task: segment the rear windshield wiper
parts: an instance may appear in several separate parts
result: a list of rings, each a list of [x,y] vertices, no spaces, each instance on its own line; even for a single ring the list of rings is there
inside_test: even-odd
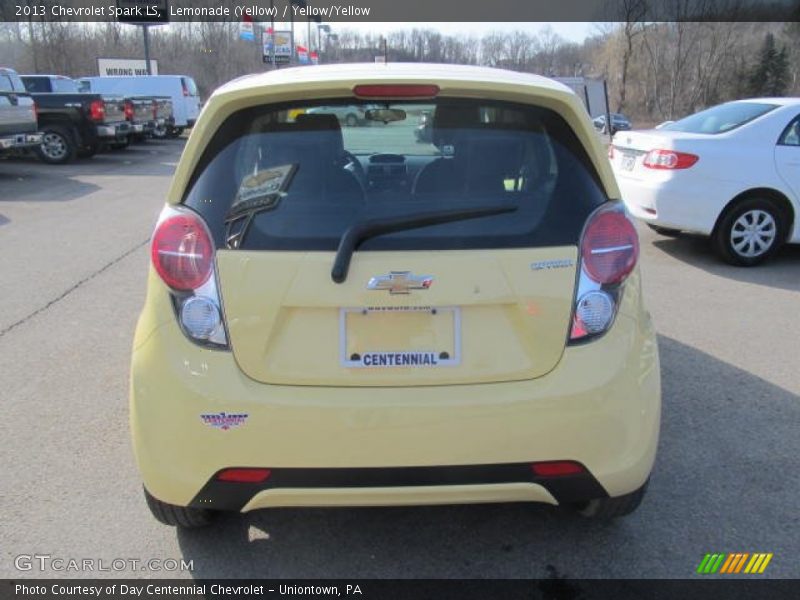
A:
[[[346,280],[352,255],[361,243],[371,238],[390,233],[458,221],[515,212],[518,207],[514,205],[496,205],[489,206],[433,211],[422,213],[361,221],[353,224],[343,234],[338,247],[331,274],[332,280],[337,283],[341,283]]]

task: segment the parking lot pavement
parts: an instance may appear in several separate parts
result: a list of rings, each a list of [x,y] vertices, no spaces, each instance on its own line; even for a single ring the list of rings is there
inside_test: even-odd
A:
[[[194,577],[537,577],[555,574],[576,577],[690,577],[705,552],[774,552],[765,576],[798,577],[800,479],[795,475],[800,446],[799,321],[795,318],[800,297],[800,248],[789,248],[763,267],[747,270],[720,265],[702,238],[667,239],[642,229],[642,261],[646,294],[660,337],[664,399],[662,440],[650,490],[641,508],[629,518],[610,524],[593,523],[545,506],[513,505],[355,509],[281,509],[225,518],[207,530],[182,532],[156,524],[142,499],[127,432],[127,375],[133,328],[143,297],[148,257],[146,244],[182,145],[178,141],[147,144],[57,169],[29,161],[0,161],[0,277],[4,283],[0,316],[0,387],[2,398],[3,505],[0,532],[3,542],[0,577],[43,576],[37,570],[21,572],[13,567],[16,555],[40,553],[67,559],[183,559],[193,561]],[[127,571],[91,575],[177,577],[186,573]],[[50,572],[46,576],[82,574]]]

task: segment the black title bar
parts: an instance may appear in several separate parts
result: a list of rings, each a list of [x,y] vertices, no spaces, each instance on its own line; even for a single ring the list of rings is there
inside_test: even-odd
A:
[[[0,4],[0,21],[52,21],[141,22],[242,21],[246,15],[256,20],[296,21],[351,22],[386,21],[391,22],[602,22],[639,21],[654,22],[677,21],[746,21],[777,22],[800,21],[800,0],[496,0],[484,2],[459,0],[270,0],[3,0]],[[133,6],[138,6],[140,11],[122,10]]]

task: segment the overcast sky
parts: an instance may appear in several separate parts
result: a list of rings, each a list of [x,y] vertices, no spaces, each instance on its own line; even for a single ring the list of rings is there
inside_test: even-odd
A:
[[[450,22],[445,23],[433,22],[370,22],[366,23],[344,22],[330,23],[332,31],[347,29],[352,29],[367,33],[387,33],[398,30],[408,30],[413,28],[438,30],[447,35],[462,33],[480,36],[490,31],[508,31],[521,30],[531,33],[537,33],[549,26],[557,34],[570,41],[580,42],[597,31],[599,23],[589,22]],[[296,31],[305,36],[306,27],[305,23],[295,22]],[[277,23],[276,28],[281,26]]]

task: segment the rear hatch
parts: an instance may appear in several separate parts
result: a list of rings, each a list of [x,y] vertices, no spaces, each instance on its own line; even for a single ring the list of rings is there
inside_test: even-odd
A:
[[[266,383],[341,386],[406,386],[508,381],[542,377],[559,363],[568,336],[576,282],[578,240],[588,215],[606,199],[588,157],[569,126],[556,112],[543,108],[478,101],[441,99],[433,103],[391,103],[398,121],[373,121],[366,127],[340,128],[334,114],[301,115],[297,108],[263,106],[237,112],[220,128],[195,173],[184,203],[205,218],[217,246],[216,269],[231,347],[239,367],[252,379]],[[418,142],[413,133],[423,109],[434,112],[433,143]],[[350,239],[355,250],[346,251]]]
[[[37,118],[33,99],[25,90],[21,81],[15,73],[0,70],[0,135],[35,132],[37,128]]]

